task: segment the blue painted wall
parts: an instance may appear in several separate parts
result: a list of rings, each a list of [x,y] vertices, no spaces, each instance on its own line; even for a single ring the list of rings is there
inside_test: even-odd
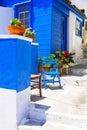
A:
[[[35,29],[36,33],[36,40],[39,44],[38,51],[38,55],[41,56],[46,56],[48,57],[51,52],[51,25],[52,19],[51,21],[52,9],[52,0],[48,0],[44,2],[44,0],[33,0],[33,15],[32,13],[33,17],[33,21],[32,19],[33,23],[33,28]]]
[[[17,70],[17,77],[16,75],[17,79],[17,90],[18,92],[30,86],[30,81],[31,67],[31,43],[28,41],[17,39],[16,42],[16,64],[17,68],[16,66]]]
[[[31,43],[30,45],[28,41],[27,41],[16,39],[0,39],[0,88],[12,89],[17,91],[18,92],[25,89],[25,88],[29,87],[30,83],[30,70],[31,65],[30,61],[31,55],[30,48],[31,50]]]
[[[0,39],[0,88],[15,89],[16,87],[16,75],[17,71],[16,66],[17,68],[16,63],[16,59],[15,61],[16,57],[16,48],[15,39],[14,41],[5,39]]]
[[[53,7],[53,11],[52,14],[53,12],[52,19],[52,48],[51,49],[53,50],[51,50],[53,54],[55,51],[56,50],[61,50],[61,46],[62,32],[62,20],[61,22],[62,18],[61,20],[62,15],[60,11]]]
[[[31,44],[31,74],[37,74],[38,72],[38,45]]]
[[[52,11],[52,39],[51,52],[53,53],[57,50],[66,50],[67,48],[67,34],[68,36],[67,29],[67,17],[69,16],[69,11],[65,6],[61,5],[61,3],[57,1],[59,0],[55,0],[53,4]],[[65,27],[64,29],[63,24],[62,17],[65,17],[66,19],[65,23]],[[63,37],[64,37],[65,38],[63,42]],[[64,34],[64,33],[64,32],[63,31],[67,32]],[[65,35],[63,36],[63,34]]]

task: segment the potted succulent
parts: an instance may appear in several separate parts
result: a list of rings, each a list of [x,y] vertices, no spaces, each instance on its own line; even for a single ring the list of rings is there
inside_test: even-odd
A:
[[[34,30],[32,30],[31,26],[29,29],[28,27],[25,31],[24,36],[27,37],[31,38],[32,40],[33,43],[36,37],[36,34]]]
[[[48,59],[45,57],[38,57],[38,72],[41,73],[42,71],[42,66],[41,61]],[[45,73],[46,72],[50,70],[50,65],[48,64],[44,64],[43,66],[44,68]]]
[[[23,25],[22,21],[17,18],[14,18],[10,20],[10,26],[7,27],[8,33],[10,34],[14,34],[23,35],[25,31],[25,27]]]

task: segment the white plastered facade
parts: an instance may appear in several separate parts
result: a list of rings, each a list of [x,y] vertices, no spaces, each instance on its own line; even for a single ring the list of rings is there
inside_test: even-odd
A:
[[[80,37],[75,34],[75,30],[76,18],[78,18],[81,22],[81,19],[76,15],[72,12],[70,10],[69,15],[69,42],[68,47],[70,52],[75,52],[76,53],[75,56],[75,60],[77,60],[77,59],[82,57],[83,56],[82,49],[81,50],[82,46],[82,37]]]

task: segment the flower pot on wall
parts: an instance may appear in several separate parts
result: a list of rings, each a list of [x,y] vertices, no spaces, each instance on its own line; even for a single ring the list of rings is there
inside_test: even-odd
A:
[[[22,26],[8,26],[7,29],[8,33],[11,34],[23,35],[25,31],[25,28]]]

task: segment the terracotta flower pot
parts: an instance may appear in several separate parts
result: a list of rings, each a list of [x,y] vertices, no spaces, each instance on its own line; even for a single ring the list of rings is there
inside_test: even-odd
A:
[[[11,34],[23,35],[25,31],[25,28],[22,26],[8,26],[7,29],[8,33]]]
[[[61,67],[59,67],[58,70],[60,73],[61,75],[63,72],[63,68]]]
[[[44,71],[47,72],[51,71],[50,70],[50,67],[44,67]]]

